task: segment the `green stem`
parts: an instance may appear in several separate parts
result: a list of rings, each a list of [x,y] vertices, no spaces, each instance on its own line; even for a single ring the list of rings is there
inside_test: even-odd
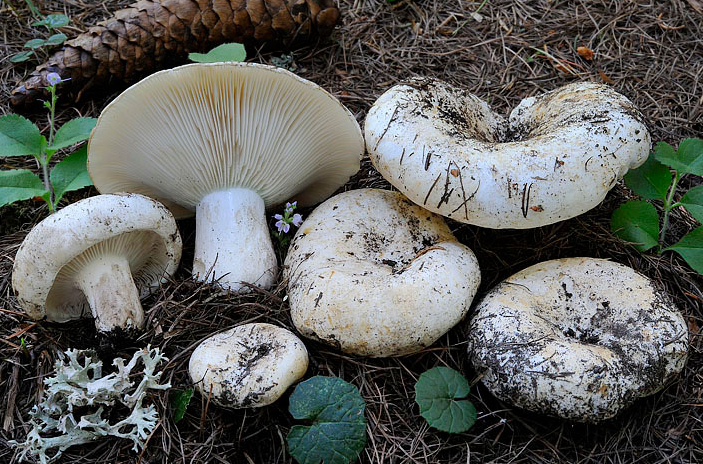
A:
[[[49,201],[47,202],[51,213],[55,212],[54,196],[53,187],[50,181],[49,166],[49,158],[45,148],[44,148],[41,159],[43,178],[45,187],[49,193]],[[50,134],[48,144],[50,147],[53,143],[55,128],[55,110],[57,98],[56,95],[56,86],[52,84],[49,88],[51,93],[50,112],[49,122],[50,128]]]
[[[659,237],[658,244],[658,255],[661,255],[663,247],[665,235],[668,228],[669,220],[669,214],[671,210],[674,207],[673,200],[677,185],[680,179],[680,174],[675,170],[675,176],[667,196],[664,203],[664,213],[662,226]]]

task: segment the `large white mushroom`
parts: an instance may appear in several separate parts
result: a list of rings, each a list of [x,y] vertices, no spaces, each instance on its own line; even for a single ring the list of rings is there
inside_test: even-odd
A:
[[[304,344],[291,332],[283,328],[264,323],[249,323],[212,336],[199,345],[191,356],[189,363],[189,372],[191,379],[201,393],[220,406],[232,408],[260,407],[270,404],[279,398],[288,388],[305,374],[308,364],[308,355]]]
[[[366,145],[373,164],[386,179],[418,205],[461,222],[492,228],[532,228],[574,217],[596,206],[627,170],[642,165],[649,153],[651,140],[642,116],[629,100],[606,86],[593,83],[574,83],[536,97],[526,98],[512,111],[507,121],[476,96],[434,79],[419,79],[392,87],[377,100],[366,117],[365,128]]]
[[[568,258],[539,263],[510,277],[488,293],[478,306],[471,322],[469,337],[470,357],[483,382],[497,397],[523,408],[578,421],[595,422],[610,418],[639,398],[660,391],[683,367],[687,358],[688,332],[684,319],[665,293],[650,280],[626,266],[601,259],[587,258]]]
[[[181,240],[174,218],[164,206],[149,198],[136,194],[115,194],[91,197],[69,205],[48,217],[34,227],[25,238],[16,255],[13,268],[12,285],[20,305],[31,318],[62,322],[93,315],[98,331],[111,332],[120,329],[135,329],[143,327],[144,315],[139,296],[146,296],[176,270],[181,256]]]
[[[335,196],[317,207],[302,224],[289,248],[284,267],[293,322],[302,335],[328,343],[346,352],[366,356],[380,357],[412,353],[432,344],[463,318],[467,313],[480,281],[480,272],[476,258],[471,250],[457,241],[442,218],[414,205],[400,193],[374,189],[351,190]]]
[[[193,276],[202,280],[217,280],[224,287],[236,290],[247,288],[242,281],[268,288],[275,283],[277,267],[264,210],[294,197],[300,205],[310,205],[325,199],[357,172],[364,147],[361,131],[353,115],[335,98],[315,84],[282,69],[251,63],[212,63],[187,65],[153,74],[122,93],[103,111],[89,141],[88,169],[97,189],[102,192],[129,191],[148,195],[161,201],[179,218],[196,213],[196,237]]]

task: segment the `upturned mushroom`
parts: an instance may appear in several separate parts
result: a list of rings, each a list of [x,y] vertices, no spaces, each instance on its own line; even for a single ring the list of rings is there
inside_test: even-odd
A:
[[[351,190],[334,196],[317,207],[302,224],[289,248],[284,267],[293,322],[301,334],[337,347],[344,352],[366,356],[379,357],[414,353],[432,344],[463,318],[468,310],[480,281],[478,262],[470,249],[457,241],[442,218],[414,205],[400,193],[374,189]]]
[[[247,290],[246,282],[268,288],[276,282],[277,265],[264,210],[294,197],[300,205],[310,205],[325,199],[357,172],[364,147],[360,128],[354,117],[338,100],[315,84],[282,69],[251,63],[211,63],[188,65],[153,74],[122,93],[102,113],[89,141],[88,169],[97,189],[102,192],[129,191],[148,195],[161,201],[180,219],[196,212],[196,237],[193,276],[201,280],[217,280],[221,286],[234,290]]]
[[[302,342],[291,332],[283,328],[264,323],[251,323],[242,325],[212,336],[199,345],[191,356],[189,363],[189,372],[191,379],[200,393],[222,407],[233,408],[261,407],[272,403],[280,397],[288,388],[305,374],[308,364],[307,350]]]
[[[141,328],[145,319],[139,297],[148,294],[177,269],[181,254],[181,240],[174,218],[164,206],[149,198],[136,194],[116,194],[91,197],[67,206],[36,225],[25,238],[16,255],[12,275],[12,285],[20,305],[30,317],[37,320],[46,317],[47,321],[64,322],[93,314],[98,332]]]
[[[521,229],[541,226],[574,217],[596,206],[627,170],[642,165],[649,153],[651,140],[642,116],[629,100],[606,86],[588,82],[571,84],[541,95],[524,99],[511,113],[507,121],[476,96],[435,79],[417,79],[391,88],[376,101],[366,117],[365,128],[366,145],[373,164],[386,179],[418,205],[455,220],[484,227]]]
[[[488,293],[478,306],[471,321],[468,347],[471,360],[485,385],[499,398],[522,408],[577,421],[596,422],[612,417],[639,398],[659,391],[683,369],[687,357],[688,332],[685,320],[665,293],[649,279],[626,266],[601,259],[587,258],[568,258],[539,263],[510,277]]]

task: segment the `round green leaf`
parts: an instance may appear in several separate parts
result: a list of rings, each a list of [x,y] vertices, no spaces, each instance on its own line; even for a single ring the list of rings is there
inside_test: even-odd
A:
[[[18,201],[29,199],[38,196],[43,196],[47,191],[44,186],[42,180],[35,174],[29,170],[25,169],[13,169],[15,170],[0,171],[0,207]]]
[[[703,185],[699,185],[689,190],[681,199],[679,203],[684,206],[695,219],[702,223],[703,223]]]
[[[656,210],[653,205],[645,201],[628,201],[613,212],[611,219],[611,229],[614,234],[623,240],[630,242],[640,251],[645,251],[657,245],[658,245],[659,225],[659,218]]]
[[[635,193],[647,199],[652,199],[665,200],[672,180],[672,174],[669,168],[657,161],[653,155],[650,155],[644,164],[638,168],[630,171],[625,175],[624,179],[627,186]]]
[[[297,385],[289,400],[289,411],[295,419],[312,421],[311,425],[294,425],[287,436],[289,451],[299,464],[347,464],[355,461],[365,444],[366,436],[365,404],[356,387],[336,377],[315,376]]]
[[[217,62],[225,62],[229,61],[240,62],[246,60],[246,54],[245,47],[239,43],[226,43],[214,48],[205,54],[197,53],[189,53],[188,57],[191,61],[204,63]]]
[[[703,274],[703,227],[698,227],[683,237],[680,241],[664,250],[665,251],[671,250],[677,252],[689,265],[693,269],[700,274]]]
[[[46,45],[59,45],[63,43],[67,38],[66,34],[60,33],[59,33],[51,35],[46,41]]]
[[[52,29],[56,28],[63,27],[69,24],[69,19],[66,15],[60,14],[51,14],[39,21],[32,23],[33,26],[44,26],[48,27]]]
[[[470,401],[462,399],[469,395],[470,388],[467,380],[456,370],[446,367],[435,367],[424,372],[420,377],[415,385],[415,402],[420,406],[420,413],[430,426],[442,431],[453,433],[465,432],[475,423],[477,416],[476,409]]]
[[[14,55],[10,58],[10,62],[16,63],[25,61],[29,59],[33,54],[34,53],[31,49],[27,51],[21,52]]]
[[[48,42],[47,41],[43,39],[36,38],[28,41],[24,44],[24,48],[36,49],[46,44]]]
[[[0,118],[0,156],[11,157],[9,156],[38,155],[40,152],[42,144],[42,136],[37,126],[27,119],[17,114],[8,114]]]

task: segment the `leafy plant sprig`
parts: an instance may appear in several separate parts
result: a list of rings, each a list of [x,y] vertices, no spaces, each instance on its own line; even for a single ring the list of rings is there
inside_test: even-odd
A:
[[[463,433],[473,426],[477,418],[477,411],[475,407],[470,401],[465,399],[470,391],[469,382],[457,371],[447,367],[439,366],[423,372],[415,385],[415,401],[420,408],[420,413],[430,426],[444,432],[455,433]]]
[[[52,213],[56,210],[56,206],[66,192],[79,189],[92,184],[86,168],[87,152],[85,145],[66,157],[49,170],[49,164],[53,156],[57,151],[87,139],[96,122],[96,118],[84,117],[72,119],[55,131],[56,86],[63,81],[57,73],[50,73],[46,76],[49,82],[50,101],[43,102],[49,113],[50,132],[48,140],[32,122],[18,114],[8,114],[0,117],[0,157],[9,157],[33,155],[42,171],[42,177],[38,176],[28,169],[15,169],[0,171],[0,207],[18,201],[38,197],[45,201]]]
[[[212,49],[208,52],[204,54],[200,53],[189,53],[188,57],[191,61],[200,63],[223,62],[233,61],[234,62],[243,62],[246,58],[246,51],[244,46],[239,43],[224,43]]]
[[[666,247],[666,234],[669,227],[670,212],[675,208],[683,207],[698,221],[703,223],[703,184],[686,191],[679,201],[675,201],[678,184],[683,177],[690,174],[703,177],[703,140],[696,138],[681,140],[677,150],[665,142],[659,142],[645,163],[640,167],[629,172],[624,179],[627,186],[635,193],[647,200],[663,202],[663,216],[660,229],[659,215],[653,204],[645,200],[628,201],[614,211],[611,220],[611,229],[621,239],[631,242],[634,247],[642,252],[655,248],[658,255],[666,251],[675,251],[698,273],[703,274],[703,227],[697,227],[679,240],[676,244]]]
[[[66,15],[60,14],[54,14],[43,16],[39,13],[36,7],[30,0],[25,0],[31,12],[38,20],[31,24],[34,26],[45,26],[51,35],[47,38],[35,38],[28,41],[24,44],[24,48],[30,49],[13,55],[10,59],[11,62],[22,62],[27,60],[37,53],[35,51],[43,47],[60,45],[68,38],[64,33],[54,32],[54,30],[69,24],[70,20]]]

